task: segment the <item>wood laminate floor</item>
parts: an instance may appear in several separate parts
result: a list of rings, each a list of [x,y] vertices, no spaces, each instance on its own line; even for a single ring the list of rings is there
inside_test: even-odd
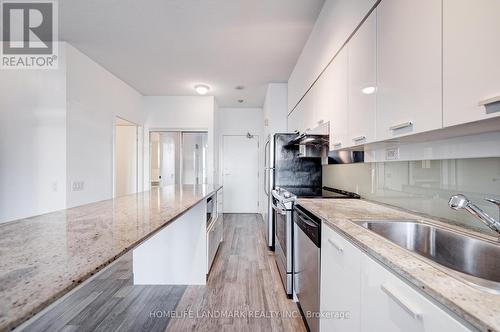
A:
[[[279,276],[274,257],[274,253],[267,249],[264,233],[264,223],[260,215],[246,214],[224,214],[224,238],[209,276],[207,286],[188,286],[176,310],[178,312],[195,313],[195,317],[179,318],[172,318],[167,329],[168,332],[187,331],[305,331],[305,327],[295,303],[287,298]],[[216,317],[209,318],[205,317],[211,313]],[[241,313],[247,317],[234,317]],[[248,317],[249,313],[254,313],[254,317]]]
[[[85,283],[54,305],[31,320],[29,325],[23,327],[23,331],[175,331],[306,331],[296,305],[286,297],[274,259],[274,253],[267,250],[264,233],[264,222],[259,214],[225,214],[224,219],[224,240],[221,245],[213,266],[206,286],[133,286],[132,271],[132,254],[128,253],[91,280]]]

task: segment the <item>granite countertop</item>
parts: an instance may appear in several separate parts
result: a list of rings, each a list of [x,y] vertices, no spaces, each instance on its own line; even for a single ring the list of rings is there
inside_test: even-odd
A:
[[[298,203],[311,212],[323,219],[327,225],[347,238],[350,242],[382,263],[427,295],[443,305],[476,328],[483,331],[500,331],[500,296],[480,290],[465,283],[446,273],[446,269],[441,269],[415,254],[398,246],[376,234],[352,222],[357,219],[392,219],[419,220],[460,230],[464,233],[464,229],[449,224],[445,224],[441,221],[427,218],[398,209],[368,201],[347,199],[343,200],[319,199],[299,199]],[[494,238],[481,235],[490,240],[494,240]],[[471,235],[480,235],[471,231]]]
[[[11,222],[0,225],[0,331],[11,329],[38,312],[65,293],[174,220],[181,214],[222,187],[215,185],[173,185],[135,194]]]

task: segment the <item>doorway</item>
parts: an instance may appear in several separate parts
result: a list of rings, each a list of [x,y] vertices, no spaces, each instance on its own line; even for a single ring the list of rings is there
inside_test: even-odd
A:
[[[259,140],[258,136],[247,134],[249,135],[224,135],[222,144],[223,154],[222,177],[224,189],[224,213],[259,213],[259,196],[258,192],[259,176]]]
[[[150,153],[151,167],[150,171],[151,177],[151,187],[176,184],[202,184],[207,183],[208,177],[207,169],[208,161],[208,156],[207,152],[208,144],[208,133],[195,131],[159,131],[157,132],[150,132],[150,144],[151,148]]]
[[[115,123],[115,177],[114,196],[117,197],[135,193],[138,191],[138,174],[139,170],[138,165],[138,143],[139,125],[117,117]]]

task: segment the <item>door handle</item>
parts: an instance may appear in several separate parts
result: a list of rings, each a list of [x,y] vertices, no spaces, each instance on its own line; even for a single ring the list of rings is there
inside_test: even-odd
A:
[[[418,310],[413,309],[410,304],[409,304],[403,299],[402,299],[395,294],[395,292],[391,287],[386,284],[382,284],[380,287],[382,291],[405,311],[413,318],[416,319],[420,319],[422,318],[422,314],[418,312]]]
[[[481,100],[478,104],[478,106],[487,106],[494,103],[500,102],[500,95],[495,97],[494,97],[483,100]]]
[[[390,127],[390,130],[397,130],[409,127],[413,125],[413,122],[411,121],[407,121],[409,122],[406,122],[394,125]]]
[[[340,245],[336,244],[333,240],[329,239],[327,241],[340,253],[342,254],[344,250]]]
[[[274,204],[272,204],[272,207],[274,210],[282,215],[286,215],[286,211],[283,210],[279,208]]]

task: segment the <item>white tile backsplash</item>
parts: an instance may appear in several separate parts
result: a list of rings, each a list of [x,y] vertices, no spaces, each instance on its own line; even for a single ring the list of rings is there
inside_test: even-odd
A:
[[[478,158],[470,159],[429,160],[335,165],[328,165],[323,167],[323,185],[329,186],[358,193],[364,198],[440,218],[444,218],[456,223],[482,229],[489,232],[487,228],[465,211],[453,211],[448,206],[448,200],[453,194],[462,193],[492,216],[498,218],[499,212],[496,206],[483,200],[488,197],[500,199],[500,158]]]

